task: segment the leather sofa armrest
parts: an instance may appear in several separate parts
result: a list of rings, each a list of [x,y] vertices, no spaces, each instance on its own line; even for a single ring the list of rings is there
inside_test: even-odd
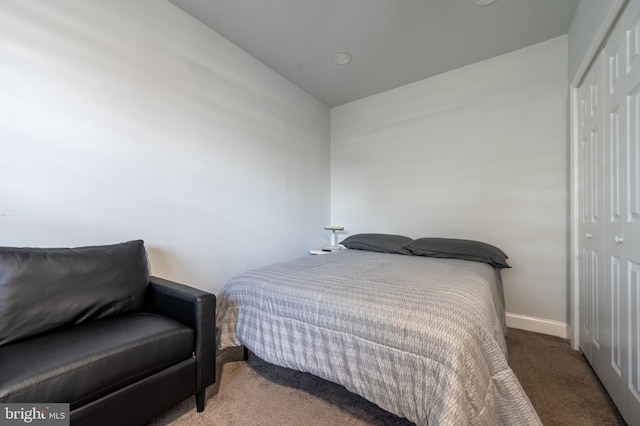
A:
[[[216,299],[215,295],[189,286],[160,278],[151,275],[146,297],[146,311],[171,318],[181,322],[193,328],[195,337],[195,346],[194,353],[198,364],[197,391],[203,391],[206,387],[215,382],[216,357],[216,328],[215,319]]]

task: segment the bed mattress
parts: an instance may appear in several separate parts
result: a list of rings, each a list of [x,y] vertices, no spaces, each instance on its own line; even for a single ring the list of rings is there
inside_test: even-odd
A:
[[[494,425],[498,424],[523,425],[541,424],[537,414],[508,364],[505,337],[504,301],[500,271],[484,263],[463,260],[420,257],[355,250],[343,250],[329,254],[307,257],[246,272],[228,281],[218,297],[218,349],[243,345],[267,362],[315,375],[339,384],[388,411],[422,425]]]

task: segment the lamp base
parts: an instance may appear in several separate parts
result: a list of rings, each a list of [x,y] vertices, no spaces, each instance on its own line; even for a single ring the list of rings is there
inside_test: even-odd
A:
[[[339,226],[334,226],[330,225],[323,228],[326,230],[330,230],[331,232],[331,241],[329,246],[322,250],[333,251],[341,249],[338,245],[336,231],[343,231],[345,227]]]

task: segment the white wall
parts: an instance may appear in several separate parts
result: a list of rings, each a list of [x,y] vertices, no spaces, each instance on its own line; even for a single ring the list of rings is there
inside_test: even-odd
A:
[[[502,248],[510,257],[511,269],[504,271],[507,310],[511,313],[564,323],[566,319],[566,166],[568,90],[567,79],[567,37],[563,36],[540,44],[335,108],[331,109],[331,219],[333,224],[345,226],[347,233],[376,232],[403,234],[414,238],[436,236],[482,240]]]
[[[75,1],[71,0],[3,0],[0,9],[0,245],[35,246],[74,246],[144,239],[149,253],[152,273],[216,292],[230,277],[248,268],[305,255],[310,247],[325,245],[328,237],[322,229],[329,219],[329,109],[166,1],[146,0]]]

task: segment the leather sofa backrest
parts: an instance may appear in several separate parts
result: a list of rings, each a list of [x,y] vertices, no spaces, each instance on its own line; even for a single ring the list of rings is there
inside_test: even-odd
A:
[[[0,247],[0,346],[63,326],[76,325],[85,321],[141,310],[144,304],[144,297],[149,281],[148,265],[143,241],[138,240],[112,245],[71,248],[30,248]]]

